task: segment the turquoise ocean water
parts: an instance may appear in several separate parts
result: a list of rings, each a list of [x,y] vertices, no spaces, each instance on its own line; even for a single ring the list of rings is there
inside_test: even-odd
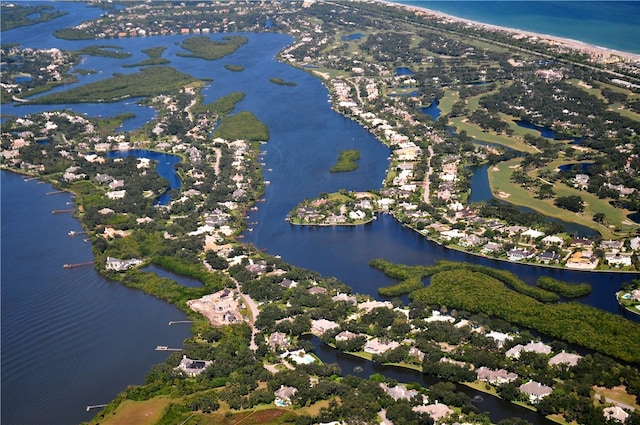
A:
[[[454,16],[484,23],[578,40],[594,45],[626,52],[640,53],[640,1],[506,1],[484,0],[469,1],[463,0],[431,1],[395,1],[395,2],[434,10]]]

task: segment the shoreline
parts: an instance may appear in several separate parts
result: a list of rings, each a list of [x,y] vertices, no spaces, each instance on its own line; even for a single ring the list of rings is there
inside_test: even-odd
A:
[[[516,36],[538,39],[538,41],[549,44],[550,46],[563,47],[589,54],[592,59],[599,59],[600,61],[613,62],[615,58],[630,62],[640,61],[640,53],[627,52],[600,46],[569,38],[540,33],[532,31],[490,24],[459,17],[424,7],[415,5],[409,5],[389,0],[375,0],[388,6],[410,10],[417,14],[427,15],[433,17],[450,22],[464,23],[470,26],[496,32],[504,32],[512,34]]]

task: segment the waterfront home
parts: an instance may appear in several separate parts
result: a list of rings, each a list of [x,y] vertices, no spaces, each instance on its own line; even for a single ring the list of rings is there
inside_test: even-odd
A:
[[[325,319],[311,320],[311,332],[317,335],[322,335],[329,330],[337,328],[340,326],[338,323]]]
[[[498,243],[494,242],[489,242],[482,247],[482,251],[485,253],[491,253],[499,251],[502,247],[502,245]]]
[[[512,261],[519,261],[524,259],[528,259],[532,258],[535,254],[535,252],[528,250],[517,248],[510,250],[507,253],[508,259]]]
[[[394,349],[400,346],[399,342],[388,340],[390,341],[384,341],[380,338],[373,338],[366,343],[363,349],[366,352],[372,354],[382,354],[387,351]]]
[[[342,301],[353,304],[357,302],[356,296],[345,293],[338,293],[338,294],[332,297],[332,301]]]
[[[523,393],[528,395],[530,403],[536,403],[548,395],[552,393],[553,389],[552,388],[535,381],[529,381],[518,388]]]
[[[408,355],[408,356],[413,357],[417,357],[420,362],[422,362],[425,356],[425,353],[413,346],[409,348]]]
[[[339,333],[335,336],[336,343],[337,342],[343,342],[351,340],[359,336],[358,334],[348,331],[343,331]]]
[[[508,357],[519,359],[521,351],[530,352],[537,352],[535,353],[546,355],[551,353],[551,347],[541,342],[530,342],[524,346],[520,344],[515,345],[504,354]]]
[[[105,267],[107,270],[118,271],[123,271],[127,270],[132,267],[136,266],[142,263],[142,260],[135,259],[126,260],[122,260],[115,258],[111,257],[107,257]]]
[[[615,252],[616,253],[607,253],[605,256],[605,260],[609,265],[623,267],[632,265],[632,258],[631,254]]]
[[[326,288],[318,286],[314,286],[308,289],[309,294],[314,295],[323,295],[327,293]]]
[[[538,260],[542,263],[547,264],[558,262],[560,258],[560,256],[558,253],[550,251],[545,251],[537,255]]]
[[[566,263],[566,268],[577,269],[586,269],[591,270],[596,268],[598,264],[598,258],[593,255],[592,251],[577,251],[570,256]]]
[[[514,381],[518,378],[517,374],[508,371],[504,369],[493,370],[483,366],[476,370],[477,375],[477,379],[482,381],[487,382],[493,385],[498,385]]]
[[[391,309],[393,308],[393,304],[389,301],[383,301],[371,300],[373,301],[368,301],[359,303],[357,306],[358,310],[364,310],[365,312],[369,312],[374,309],[377,308],[386,308]]]
[[[427,413],[437,424],[443,418],[453,413],[453,410],[449,408],[446,404],[440,403],[436,401],[434,404],[417,406],[412,407],[412,411],[423,413]]]
[[[410,400],[419,395],[419,392],[415,390],[409,390],[405,385],[399,384],[395,386],[391,387],[384,383],[379,383],[380,387],[385,391],[385,393],[392,397],[396,401],[402,399],[406,400]]]
[[[506,341],[514,340],[513,339],[513,337],[505,333],[503,333],[495,331],[492,331],[488,333],[487,332],[486,336],[495,340],[498,346],[498,347],[502,347]]]
[[[564,243],[564,239],[558,236],[553,235],[549,235],[547,236],[546,236],[541,240],[543,244],[549,245],[553,245],[562,246]]]
[[[187,357],[184,355],[179,365],[174,369],[184,373],[189,376],[193,377],[198,375],[202,373],[204,369],[213,363],[213,361],[198,360],[194,360]]]
[[[576,366],[578,362],[582,357],[581,355],[571,353],[567,353],[563,351],[549,359],[549,365],[556,365],[565,364],[571,366]]]

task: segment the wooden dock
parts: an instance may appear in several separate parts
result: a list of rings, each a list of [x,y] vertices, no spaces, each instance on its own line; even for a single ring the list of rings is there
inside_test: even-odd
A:
[[[182,351],[182,348],[170,348],[166,346],[157,346],[155,350],[156,351]]]
[[[83,266],[92,265],[95,263],[92,261],[88,261],[90,262],[76,263],[68,263],[63,265],[63,268],[66,269],[70,269]]]
[[[52,214],[65,213],[72,213],[76,210],[72,209],[61,209],[59,210],[52,210]]]
[[[168,325],[170,326],[174,324],[190,324],[194,322],[192,321],[186,320],[182,320],[180,321],[169,321]]]

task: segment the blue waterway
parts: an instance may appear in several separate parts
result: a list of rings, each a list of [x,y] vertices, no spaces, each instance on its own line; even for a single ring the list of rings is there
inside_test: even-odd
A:
[[[187,317],[176,308],[152,297],[103,278],[91,266],[63,269],[62,264],[92,261],[91,244],[83,242],[83,234],[70,238],[66,232],[83,230],[77,220],[67,213],[51,214],[52,210],[73,209],[71,196],[67,193],[47,195],[54,188],[33,180],[24,182],[22,176],[1,171],[1,214],[1,313],[2,334],[1,395],[2,399],[1,424],[72,424],[89,420],[96,412],[85,412],[86,405],[106,403],[131,384],[141,384],[151,365],[166,360],[167,352],[154,352],[156,345],[181,346],[184,338],[190,336],[189,326],[167,326],[169,320],[183,320]]]
[[[108,152],[105,156],[112,158],[122,158],[132,156],[149,159],[156,162],[156,171],[160,177],[165,178],[169,183],[167,190],[159,196],[155,203],[158,205],[167,205],[171,199],[171,195],[170,191],[175,190],[180,190],[181,186],[181,181],[176,171],[175,167],[181,160],[180,156],[141,149],[131,149],[133,150],[115,151]]]
[[[455,0],[441,1],[418,1],[394,0],[394,2],[431,9],[454,16],[479,22],[577,40],[602,47],[640,54],[640,2],[636,1],[496,1],[492,0],[480,1]]]
[[[511,270],[531,284],[538,276],[547,275],[572,282],[588,281],[594,288],[592,295],[580,301],[614,312],[619,311],[613,295],[623,281],[632,277],[615,273],[594,274],[542,269],[493,261],[451,251],[424,239],[386,215],[366,226],[317,229],[291,226],[284,220],[290,209],[303,199],[342,189],[358,190],[379,189],[387,167],[389,151],[366,130],[329,109],[327,90],[310,74],[275,61],[274,54],[293,41],[290,37],[277,34],[247,34],[249,43],[219,62],[176,57],[182,36],[109,40],[135,55],[126,60],[87,57],[82,67],[103,72],[81,77],[81,85],[116,73],[136,71],[119,66],[146,58],[141,49],[160,45],[168,47],[163,56],[169,58],[177,69],[200,78],[215,80],[202,91],[208,103],[235,90],[247,93],[245,99],[237,105],[237,110],[249,110],[270,127],[271,139],[264,147],[265,179],[272,181],[266,190],[265,201],[248,221],[260,221],[246,239],[296,265],[339,278],[359,292],[377,296],[377,288],[394,282],[367,265],[375,257],[411,264],[431,264],[438,259],[470,261]],[[90,247],[79,238],[66,237],[67,230],[80,230],[79,224],[68,215],[50,215],[51,209],[63,209],[70,198],[66,195],[44,196],[52,188],[32,182],[24,183],[18,176],[2,172],[2,423],[56,424],[77,423],[90,417],[83,409],[88,404],[107,402],[128,384],[139,383],[152,364],[166,357],[153,351],[154,345],[178,345],[189,329],[165,326],[167,321],[182,318],[175,308],[101,278],[91,267],[63,270],[61,264],[91,260]],[[75,24],[100,14],[100,10],[75,3],[54,3],[73,14],[49,23],[2,33],[3,43],[17,41],[26,47],[55,47],[71,49],[96,42],[67,42],[50,36],[51,29]],[[358,149],[361,153],[358,170],[350,173],[328,173],[342,149]],[[112,116],[122,112],[121,104],[102,104],[102,116]],[[299,83],[294,88],[267,83],[272,76]],[[236,74],[223,68],[228,63],[242,65],[245,71]],[[28,113],[28,109],[14,108],[10,113]],[[177,329],[182,335],[168,334]]]

